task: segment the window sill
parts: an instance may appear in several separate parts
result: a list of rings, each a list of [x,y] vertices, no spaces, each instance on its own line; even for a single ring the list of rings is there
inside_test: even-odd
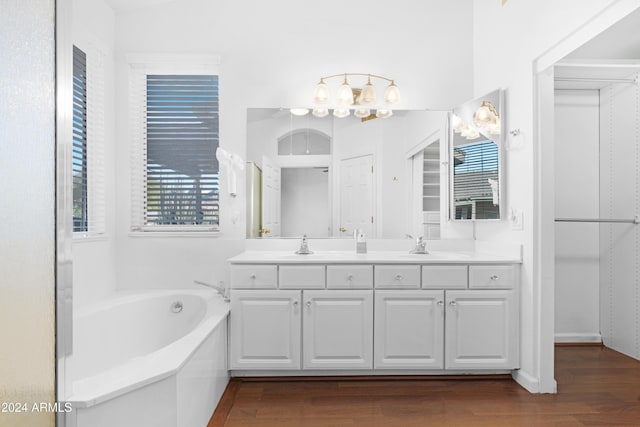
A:
[[[202,238],[221,237],[221,233],[218,231],[190,231],[192,232],[184,231],[133,231],[128,234],[129,237],[138,238]]]
[[[73,233],[72,243],[85,243],[102,241],[106,241],[108,238],[106,234],[87,234],[79,232]]]

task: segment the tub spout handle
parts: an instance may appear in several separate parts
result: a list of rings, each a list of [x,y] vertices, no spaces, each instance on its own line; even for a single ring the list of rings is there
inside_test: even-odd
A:
[[[198,285],[205,286],[211,288],[215,290],[224,298],[225,302],[229,302],[230,300],[227,290],[227,287],[223,285],[217,285],[197,280],[194,280],[194,283]],[[219,282],[223,284],[225,282]]]

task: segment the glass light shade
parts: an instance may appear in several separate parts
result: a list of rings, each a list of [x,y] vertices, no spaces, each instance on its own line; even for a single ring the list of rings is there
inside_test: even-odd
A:
[[[367,108],[359,108],[354,111],[354,116],[360,118],[368,117],[371,114],[369,109]]]
[[[398,103],[400,99],[400,96],[399,91],[396,85],[395,85],[393,81],[392,81],[386,89],[385,91],[384,98],[384,103],[388,105],[394,105]]]
[[[376,116],[379,118],[387,118],[392,116],[393,115],[393,111],[389,109],[378,109],[376,112]]]
[[[467,139],[471,140],[477,138],[479,135],[479,131],[474,128],[468,127],[461,132],[461,136],[465,137]]]
[[[369,82],[368,81],[363,88],[359,98],[360,102],[360,104],[364,105],[368,105],[373,104],[376,100],[376,94],[374,86]]]
[[[473,116],[474,124],[479,127],[485,127],[490,126],[495,124],[498,119],[497,113],[494,106],[488,101],[482,101],[481,105],[476,111]]]
[[[350,110],[347,108],[339,108],[341,109],[336,109],[333,111],[333,115],[338,118],[342,118],[346,117],[350,115]]]
[[[295,115],[296,116],[303,116],[309,113],[309,109],[307,108],[291,108],[290,110],[291,114]]]
[[[495,124],[490,125],[486,127],[486,129],[490,134],[495,135],[499,135],[501,132],[501,123],[499,118],[498,118]]]
[[[322,79],[315,87],[313,98],[315,104],[324,104],[328,103],[329,99],[329,90],[327,86]]]
[[[320,118],[327,116],[329,114],[329,110],[325,108],[314,108],[312,112],[313,116]]]
[[[336,95],[336,104],[343,106],[348,106],[353,104],[353,91],[345,79],[345,83],[340,86]]]

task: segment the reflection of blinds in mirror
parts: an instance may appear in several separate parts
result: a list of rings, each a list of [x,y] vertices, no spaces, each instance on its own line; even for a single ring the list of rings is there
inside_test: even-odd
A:
[[[454,150],[454,187],[456,219],[491,219],[499,217],[499,208],[497,202],[495,203],[493,191],[489,180],[498,181],[498,147],[493,141],[480,141],[458,146]]]

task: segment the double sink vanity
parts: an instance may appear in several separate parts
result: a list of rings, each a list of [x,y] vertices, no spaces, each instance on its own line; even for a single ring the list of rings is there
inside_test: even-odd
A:
[[[234,376],[374,374],[415,374],[504,373],[519,368],[519,258],[469,252],[432,252],[428,254],[414,254],[398,251],[376,251],[363,254],[347,251],[325,251],[304,255],[281,251],[248,251],[230,259],[231,277],[230,368]]]

